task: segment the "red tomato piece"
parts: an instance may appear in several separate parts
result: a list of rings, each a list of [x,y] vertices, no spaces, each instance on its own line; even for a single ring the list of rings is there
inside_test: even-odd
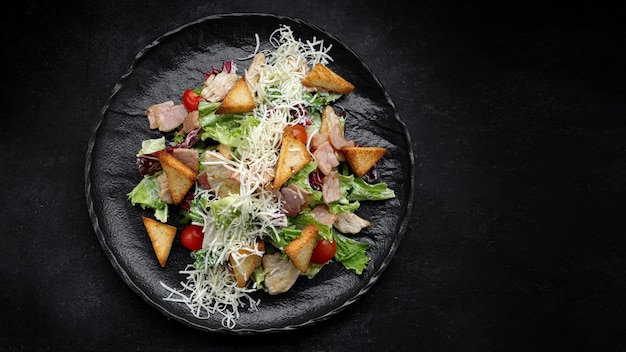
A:
[[[323,264],[327,262],[333,258],[336,252],[337,245],[335,241],[331,242],[325,239],[320,239],[317,244],[313,251],[311,258],[311,262],[318,264]]]
[[[198,106],[201,99],[201,96],[197,94],[190,89],[188,89],[184,91],[182,98],[183,103],[186,109],[186,110],[190,112],[198,109]]]
[[[307,142],[308,136],[306,130],[303,125],[297,124],[292,127],[295,138],[300,140],[302,143],[306,144]]]
[[[201,226],[191,224],[186,226],[182,231],[180,237],[181,242],[184,247],[192,251],[198,250],[202,248],[203,238],[204,236],[203,231],[203,227]]]

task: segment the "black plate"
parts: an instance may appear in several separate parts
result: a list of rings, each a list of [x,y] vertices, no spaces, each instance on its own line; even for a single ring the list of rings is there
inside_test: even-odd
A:
[[[145,300],[167,316],[197,329],[233,333],[256,333],[293,329],[324,320],[353,303],[371,287],[390,261],[406,229],[413,196],[413,156],[408,132],[396,112],[393,104],[377,79],[354,53],[329,33],[298,20],[266,14],[230,14],[203,18],[167,33],[139,53],[127,74],[120,79],[103,110],[88,146],[85,173],[87,203],[97,237],[116,270],[130,287]],[[191,260],[188,251],[176,240],[165,269],[159,266],[140,218],[141,214],[151,214],[129,204],[126,195],[141,179],[135,164],[135,156],[143,139],[159,137],[160,133],[149,130],[144,110],[152,104],[168,100],[180,101],[182,91],[203,81],[204,73],[214,66],[221,67],[222,61],[245,57],[253,53],[256,45],[255,34],[259,35],[262,45],[266,44],[270,34],[281,25],[289,25],[298,39],[324,39],[326,45],[333,44],[330,53],[334,60],[329,66],[357,86],[354,91],[336,104],[348,113],[347,137],[361,144],[386,147],[389,151],[378,166],[378,177],[396,191],[397,198],[388,201],[363,203],[358,213],[373,224],[357,237],[371,245],[369,254],[372,259],[362,275],[358,276],[346,270],[338,263],[331,263],[313,279],[300,278],[290,292],[276,297],[259,291],[252,295],[262,301],[258,311],[240,310],[241,315],[234,330],[223,329],[219,314],[204,320],[195,318],[184,305],[162,300],[168,294],[160,282],[176,288],[186,277],[178,273]],[[237,61],[240,73],[250,61]]]

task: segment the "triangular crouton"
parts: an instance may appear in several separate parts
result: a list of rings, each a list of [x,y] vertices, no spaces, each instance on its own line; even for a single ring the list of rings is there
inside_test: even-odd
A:
[[[341,150],[351,168],[357,177],[361,177],[367,173],[386,153],[387,149],[380,147],[364,147],[343,147]]]
[[[355,86],[324,65],[319,63],[317,63],[301,83],[305,86],[318,88],[346,95],[350,93],[354,90]]]
[[[142,220],[149,236],[156,256],[161,267],[165,267],[177,230],[176,227],[166,224],[148,217],[142,216]]]
[[[245,76],[242,76],[234,85],[227,94],[215,112],[217,114],[233,114],[250,112],[255,108],[255,103],[252,95],[245,80]]]
[[[272,184],[274,189],[278,189],[293,175],[299,171],[313,159],[307,149],[305,144],[294,136],[293,130],[291,126],[286,126],[283,132],[282,142],[276,167],[276,174]]]
[[[315,224],[310,224],[303,229],[301,235],[292,241],[285,247],[285,251],[293,263],[302,273],[306,273],[314,249],[317,243],[318,228]]]
[[[159,153],[159,160],[161,163],[162,167],[167,179],[169,189],[172,196],[173,204],[180,204],[195,182],[198,173],[191,169],[182,162],[166,151]]]
[[[262,255],[255,253],[257,251],[264,251],[264,241],[259,241],[256,246],[256,251],[254,248],[238,250],[238,254],[242,257],[238,260],[231,254],[229,260],[232,269],[239,288],[244,288],[255,268],[261,264]]]

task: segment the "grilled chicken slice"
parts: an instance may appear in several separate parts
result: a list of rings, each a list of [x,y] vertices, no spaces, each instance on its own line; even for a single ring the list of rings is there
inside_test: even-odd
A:
[[[295,283],[301,272],[290,260],[283,260],[281,253],[265,254],[262,259],[262,263],[265,273],[265,285],[269,294],[276,295],[288,291],[293,285]]]
[[[333,227],[339,231],[346,234],[355,234],[359,233],[362,229],[371,225],[369,221],[361,218],[357,215],[351,212],[346,212],[344,213],[340,213],[336,215],[336,219],[334,223],[333,222]]]

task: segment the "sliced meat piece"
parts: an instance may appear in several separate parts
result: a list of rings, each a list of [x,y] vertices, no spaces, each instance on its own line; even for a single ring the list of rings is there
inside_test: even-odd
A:
[[[276,253],[263,255],[262,263],[265,274],[265,285],[269,294],[276,295],[288,291],[296,281],[300,274],[300,270],[289,260],[283,260],[280,253],[276,252]]]
[[[313,154],[314,158],[318,163],[318,167],[323,174],[327,175],[331,172],[333,167],[339,166],[339,161],[337,158],[335,151],[330,143],[331,142],[325,142],[317,148]]]
[[[345,213],[341,213],[336,215],[336,220],[333,224],[333,227],[339,231],[346,234],[355,234],[359,233],[362,229],[371,225],[372,224],[368,221],[351,212],[347,212]]]
[[[313,152],[318,149],[321,145],[327,142],[329,142],[329,135],[317,133],[312,136],[310,140],[309,149]]]
[[[183,104],[173,105],[172,101],[154,105],[148,108],[146,112],[151,128],[157,128],[163,132],[168,132],[173,130],[182,124],[188,113]]]
[[[340,124],[340,119],[338,115],[334,111],[333,107],[329,105],[326,105],[323,110],[321,115],[322,123],[320,127],[319,133],[324,134],[329,134],[331,130],[336,124]]]
[[[179,105],[174,105],[165,110],[164,114],[160,115],[159,130],[163,132],[167,132],[171,131],[175,129],[182,124],[184,120],[188,113],[186,109],[183,104],[177,104]]]
[[[200,128],[199,119],[199,113],[198,109],[193,111],[189,112],[183,121],[183,132],[188,133],[196,129]]]
[[[355,146],[355,142],[352,140],[346,140],[344,136],[344,131],[340,124],[335,124],[331,129],[329,135],[329,139],[334,149],[339,150],[344,146],[353,147]]]
[[[156,180],[160,190],[159,197],[159,199],[168,204],[174,204],[173,200],[169,187],[165,173],[160,174],[162,175],[157,176]]]
[[[293,184],[287,186],[280,189],[283,210],[284,210],[286,215],[290,217],[295,217],[303,210],[307,207],[310,201],[311,193]]]
[[[146,110],[146,114],[149,122],[150,129],[157,129],[160,124],[160,116],[164,113],[163,111],[174,105],[174,101],[167,101],[162,103],[152,105]]]
[[[339,179],[337,171],[332,171],[325,177],[322,186],[322,193],[324,201],[327,204],[339,200],[341,197],[339,183]]]
[[[207,190],[211,189],[211,186],[208,180],[208,176],[207,172],[203,172],[198,176],[197,180],[198,184],[204,189]]]
[[[205,80],[204,87],[201,92],[202,97],[209,102],[217,102],[222,101],[227,94],[234,85],[239,79],[238,75],[233,72],[228,74],[225,70],[217,74],[212,74]]]
[[[249,90],[252,95],[256,97],[257,88],[260,77],[260,72],[266,65],[266,59],[264,53],[260,52],[254,56],[250,65],[245,74],[246,80]]]
[[[316,220],[323,224],[331,226],[336,222],[337,215],[330,212],[326,204],[318,204],[310,211],[314,216]]]
[[[198,172],[199,164],[199,154],[198,150],[185,148],[174,148],[172,151],[173,156],[195,172]]]

